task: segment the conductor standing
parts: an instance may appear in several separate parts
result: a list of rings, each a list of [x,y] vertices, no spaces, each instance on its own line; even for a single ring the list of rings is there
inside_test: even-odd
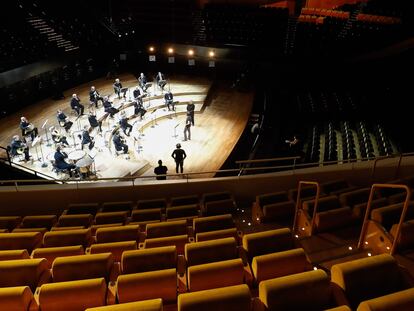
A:
[[[173,152],[171,156],[175,160],[176,164],[176,171],[177,175],[179,172],[179,168],[180,168],[180,172],[183,173],[183,166],[184,160],[187,156],[184,150],[182,149],[181,148],[181,144],[177,143],[176,148]]]

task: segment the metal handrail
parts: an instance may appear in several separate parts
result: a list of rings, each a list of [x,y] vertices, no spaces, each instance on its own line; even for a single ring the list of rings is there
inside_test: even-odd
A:
[[[407,211],[410,198],[411,198],[411,189],[407,185],[397,184],[373,184],[371,188],[370,194],[365,213],[363,225],[361,230],[360,237],[358,243],[358,248],[360,249],[363,247],[367,229],[368,229],[368,218],[370,217],[370,213],[372,208],[372,202],[374,195],[376,189],[385,189],[383,188],[392,189],[401,189],[406,191],[406,197],[404,203],[403,208],[398,225],[396,234],[394,237],[392,246],[390,252],[391,256],[395,253],[397,245],[398,240],[401,232],[402,225],[406,216]]]
[[[296,160],[302,158],[299,156],[295,156],[293,157],[285,157],[275,158],[261,159],[245,160],[235,161],[236,164],[248,164],[257,163],[270,162],[274,162],[288,160]]]

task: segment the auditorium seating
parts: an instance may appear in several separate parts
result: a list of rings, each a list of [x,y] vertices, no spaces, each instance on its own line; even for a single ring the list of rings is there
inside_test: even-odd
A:
[[[42,246],[42,234],[39,232],[29,232],[25,233],[0,233],[0,250],[14,250],[25,249],[29,252],[38,247]]]
[[[20,286],[16,287],[10,287],[0,288],[0,310],[17,311],[34,311],[38,310],[38,306],[29,287],[27,286]]]
[[[375,298],[361,302],[358,307],[356,311],[379,311],[383,310],[392,311],[406,311],[414,309],[414,288],[409,289],[405,290]]]
[[[100,212],[125,212],[125,211],[129,212],[133,209],[134,205],[135,204],[131,201],[124,201],[122,202],[104,202],[101,207]]]
[[[118,223],[125,224],[127,219],[128,213],[128,212],[123,211],[125,212],[100,212],[96,214],[95,219],[95,224],[98,225],[109,224],[113,224]]]
[[[10,232],[20,224],[22,219],[20,216],[0,216],[0,229],[6,229]]]
[[[95,216],[99,209],[99,204],[97,203],[79,203],[77,204],[69,204],[67,208],[68,209],[64,211],[64,214],[72,215],[75,214],[91,214]]]
[[[402,223],[401,231],[399,236],[397,240],[394,242],[396,242],[398,246],[398,250],[402,251],[406,250],[410,250],[413,248],[414,244],[414,220],[409,220],[407,221]],[[398,224],[394,224],[389,231],[392,237],[395,239],[397,234]]]
[[[191,219],[199,216],[199,208],[198,204],[191,204],[189,205],[185,205],[173,207],[170,207],[166,209],[166,219],[179,219],[177,218],[184,219]]]
[[[256,196],[256,200],[252,209],[252,218],[256,220],[261,222],[265,222],[273,220],[279,220],[282,218],[291,217],[294,213],[295,209],[295,205],[294,201],[289,199],[286,191],[280,191],[282,192],[270,193],[264,194]]]
[[[21,259],[29,259],[30,257],[28,252],[24,249],[22,250],[6,250],[0,251],[0,261],[8,260]]]
[[[97,229],[96,234],[96,239],[97,243],[105,243],[125,241],[139,241],[140,237],[139,225],[127,225],[125,226],[111,227],[105,228],[101,228]]]
[[[56,215],[40,215],[38,216],[27,216],[23,218],[20,228],[46,228],[49,230],[56,223],[57,219]]]
[[[131,310],[154,311],[162,311],[163,309],[162,299],[153,299],[149,300],[146,300],[137,302],[133,302],[120,304],[101,307],[100,307],[89,308],[84,311],[126,311]]]
[[[96,244],[92,244],[91,247],[86,250],[86,253],[92,254],[105,253],[111,253],[115,262],[121,262],[123,252],[129,250],[136,250],[137,248],[137,242],[135,241],[123,241],[119,242],[103,243]]]
[[[187,235],[175,235],[171,236],[156,238],[146,238],[142,245],[143,248],[150,248],[166,246],[175,246],[179,255],[183,255],[184,253],[185,244],[189,243],[189,236]]]
[[[162,210],[165,210],[167,206],[167,201],[164,199],[153,199],[149,200],[138,200],[136,209],[138,210],[149,209],[153,209],[158,208]]]
[[[38,248],[34,250],[33,251],[31,255],[32,258],[43,258],[47,259],[48,264],[49,268],[51,268],[55,259],[59,257],[71,256],[82,255],[84,254],[84,249],[82,245],[78,245],[74,246],[52,247]]]
[[[89,246],[93,242],[92,236],[91,229],[73,229],[75,230],[54,231],[46,232],[43,238],[43,247],[53,247],[68,246],[81,245],[85,248]]]
[[[61,215],[58,220],[57,227],[71,227],[78,226],[85,227],[85,228],[89,227],[93,220],[93,215],[89,214],[77,214],[73,215]]]
[[[161,208],[153,208],[149,209],[135,210],[132,211],[130,224],[134,224],[143,225],[147,223],[156,222],[160,222],[162,218],[162,212]]]
[[[231,214],[235,213],[236,209],[236,207],[235,203],[233,199],[223,199],[225,200],[210,201],[205,203],[203,208],[203,212],[202,212],[204,216],[211,216],[225,214]]]
[[[170,203],[170,207],[180,206],[187,205],[199,204],[199,199],[197,195],[187,195],[189,196],[173,197],[171,198]]]
[[[188,233],[187,221],[185,220],[175,220],[177,221],[172,221],[157,223],[153,223],[147,224],[146,229],[146,238],[157,238],[171,236],[180,235],[184,235]]]

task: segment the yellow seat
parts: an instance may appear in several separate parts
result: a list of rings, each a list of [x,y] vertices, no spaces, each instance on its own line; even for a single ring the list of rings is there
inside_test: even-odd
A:
[[[137,210],[150,209],[159,209],[157,208],[164,210],[167,206],[167,201],[164,199],[152,199],[150,200],[138,200],[137,203]]]
[[[47,232],[44,236],[43,241],[43,247],[55,247],[68,246],[81,245],[86,248],[91,244],[92,240],[92,235],[90,229],[78,229],[74,230],[54,231]]]
[[[414,220],[410,220],[403,223],[401,228],[401,232],[396,242],[399,250],[413,249],[414,247]],[[398,224],[394,224],[391,228],[390,233],[395,239],[396,233],[397,235]]]
[[[206,241],[231,237],[232,237],[237,240],[238,242],[239,238],[238,232],[236,228],[229,228],[231,229],[226,229],[213,231],[198,233],[196,235],[196,242]]]
[[[161,213],[161,208],[155,208],[153,209],[152,209],[133,210],[131,216],[131,222],[135,222],[142,223],[149,221],[161,221],[162,211]]]
[[[0,288],[0,310],[11,311],[34,311],[38,310],[37,304],[29,287],[27,286],[20,286],[17,287]]]
[[[98,279],[93,279],[73,281],[45,284],[40,287],[38,295],[40,310],[45,311],[82,311],[88,308],[102,306],[106,305],[106,295],[107,287],[104,278],[96,278]]]
[[[95,217],[95,224],[99,225],[106,224],[111,224],[118,223],[125,224],[126,220],[127,220],[128,212],[123,211],[125,212],[105,212],[97,213]]]
[[[223,200],[206,202],[204,205],[203,210],[203,215],[208,216],[231,214],[235,212],[236,210],[236,205],[233,199],[225,199]]]
[[[128,225],[127,226],[111,227],[105,228],[101,228],[97,229],[96,234],[96,239],[97,243],[108,243],[112,242],[131,241],[139,241],[140,236],[139,225]]]
[[[150,248],[166,246],[175,246],[178,254],[183,255],[184,253],[185,244],[189,242],[189,240],[188,235],[180,235],[176,236],[164,237],[158,238],[146,239],[143,244],[144,248]]]
[[[147,224],[146,229],[146,238],[155,238],[166,237],[171,236],[184,235],[188,233],[187,221],[185,220],[176,220],[178,221],[173,221],[157,223],[153,223]]]
[[[67,210],[64,211],[64,214],[70,215],[81,214],[89,214],[96,215],[96,212],[97,214],[99,208],[99,204],[97,203],[78,203],[74,204],[69,204]]]
[[[235,228],[235,226],[233,218],[231,214],[227,214],[223,215],[213,216],[204,217],[193,219],[193,226],[194,234],[202,233],[205,232]]]
[[[397,292],[369,300],[364,301],[359,304],[357,311],[410,311],[414,310],[414,288],[409,289]]]
[[[199,203],[199,199],[197,195],[185,195],[187,196],[183,196],[175,197],[171,198],[170,207],[182,206],[187,205],[191,205],[195,204],[198,205]]]
[[[178,311],[206,311],[210,310],[219,311],[251,311],[251,296],[250,291],[247,285],[243,284],[244,285],[239,285],[206,290],[196,292],[181,294],[178,297]]]
[[[60,216],[57,225],[57,227],[77,227],[81,226],[86,228],[89,227],[93,220],[93,215],[91,214],[78,214],[74,215],[64,215]]]
[[[27,250],[23,249],[24,250],[12,250],[0,251],[0,261],[8,260],[21,259],[30,259],[29,252],[28,254]]]
[[[168,219],[183,218],[191,218],[198,217],[199,215],[199,205],[197,204],[193,204],[191,205],[186,205],[180,206],[170,207],[166,209],[166,218]]]
[[[82,255],[84,254],[84,250],[83,246],[79,245],[75,246],[54,247],[48,248],[38,248],[34,250],[33,249],[32,255],[31,253],[32,258],[43,258],[47,259],[49,268],[51,268],[53,263],[56,258],[61,257],[71,256]]]
[[[130,251],[125,251],[122,256],[121,267],[122,274],[127,274],[166,269],[176,268],[177,264],[177,252],[175,246],[166,246],[164,247],[160,247],[147,249],[143,249]]]
[[[48,268],[48,264],[46,259],[21,259],[17,260],[0,261],[0,287],[27,286],[31,288],[32,292],[34,292],[37,286],[47,282],[50,280],[50,272]]]
[[[134,205],[135,204],[131,201],[119,201],[117,202],[107,202],[103,203],[100,212],[125,212],[125,211],[129,213],[132,209]]]
[[[158,299],[145,300],[143,301],[127,303],[120,304],[101,307],[89,308],[84,311],[130,311],[134,310],[145,311],[162,311],[163,309],[163,304],[162,299],[158,298]]]
[[[38,215],[34,216],[27,216],[23,218],[20,228],[46,228],[49,230],[55,224],[57,220],[57,216],[55,215]]]
[[[101,253],[103,254],[84,255],[61,257],[56,258],[52,266],[52,274],[54,282],[63,282],[75,280],[98,278],[103,278],[108,282],[116,277],[111,274],[113,273],[114,261],[113,257],[111,253]]]
[[[46,228],[17,228],[13,229],[12,233],[16,233],[33,232],[39,232],[43,235],[42,236],[49,230]]]
[[[20,224],[22,219],[20,216],[0,216],[0,229],[6,229],[10,232]]]
[[[110,252],[113,256],[115,262],[121,262],[123,252],[125,251],[132,250],[136,250],[137,248],[137,242],[135,241],[125,241],[121,242],[104,243],[96,244],[92,244],[88,251],[91,254],[106,253]]]
[[[42,245],[42,234],[39,232],[28,232],[24,233],[0,233],[0,250],[11,250],[26,249],[30,253],[34,249]]]

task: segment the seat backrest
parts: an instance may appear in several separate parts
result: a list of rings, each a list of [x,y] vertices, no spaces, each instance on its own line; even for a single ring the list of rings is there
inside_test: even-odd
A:
[[[322,184],[321,185],[322,191],[327,194],[332,193],[330,192],[335,192],[339,190],[349,188],[349,187],[348,183],[344,180],[336,180],[334,181],[326,182]]]
[[[100,212],[96,214],[95,218],[95,222],[97,225],[102,224],[107,224],[120,223],[124,224],[127,220],[128,212],[123,211],[125,212]]]
[[[207,202],[204,206],[203,215],[211,216],[215,215],[230,214],[235,212],[236,208],[236,207],[233,200],[231,199],[226,199],[224,200],[215,201]]]
[[[44,247],[53,247],[68,246],[81,245],[86,248],[92,242],[92,238],[91,229],[75,229],[77,230],[52,231],[45,233],[43,240]]]
[[[30,259],[29,253],[28,253],[26,249],[22,249],[24,250],[6,250],[0,251],[0,261],[8,260],[21,259]]]
[[[6,229],[10,232],[20,224],[22,219],[20,216],[0,216],[0,229]]]
[[[151,209],[158,208],[165,209],[167,206],[167,201],[164,199],[155,199],[151,200],[141,200],[137,201],[137,208],[138,210],[143,209]]]
[[[160,221],[162,217],[162,215],[161,208],[156,208],[152,209],[149,209],[133,210],[131,216],[131,222],[137,222],[156,221],[156,220]]]
[[[168,219],[181,218],[190,218],[199,216],[199,205],[197,204],[191,204],[193,205],[188,205],[180,206],[170,207],[166,209],[166,218]]]
[[[40,215],[36,216],[25,216],[22,221],[21,228],[46,228],[49,230],[55,224],[57,220],[57,216],[55,215]]]
[[[397,292],[391,294],[368,300],[361,302],[358,307],[357,311],[379,311],[383,310],[390,311],[407,311],[414,310],[414,288],[409,289]]]
[[[0,309],[10,311],[22,311],[37,310],[37,305],[34,299],[32,292],[28,286],[17,286],[19,287],[0,288]]]
[[[103,254],[84,255],[61,257],[56,258],[52,266],[52,276],[54,282],[62,282],[87,279],[100,278],[104,278],[108,282],[109,282],[112,269],[113,269],[114,261],[113,257],[111,253],[101,253]]]
[[[410,220],[408,221],[403,223],[401,228],[401,232],[397,242],[399,251],[400,250],[414,249],[414,220]],[[390,230],[390,234],[395,238],[395,237],[397,233],[398,224],[394,224]]]
[[[48,268],[48,264],[46,259],[21,259],[15,260],[0,261],[0,287],[29,286],[34,293],[36,287],[40,285],[45,282],[49,281],[50,275]]]
[[[42,233],[38,232],[27,232],[23,233],[0,233],[0,250],[9,250],[26,249],[30,253],[34,249],[42,245]]]
[[[117,202],[106,202],[102,204],[101,212],[115,212],[126,211],[130,212],[132,210],[134,203],[131,201],[121,201]]]
[[[163,302],[161,298],[157,298],[159,299],[152,299],[141,301],[125,303],[114,305],[102,307],[89,308],[84,311],[123,311],[134,310],[157,311],[163,311]]]
[[[97,243],[107,243],[111,242],[130,241],[139,241],[140,236],[139,225],[127,225],[125,226],[111,227],[105,228],[101,228],[97,229],[96,234],[96,239]]]
[[[399,223],[403,207],[403,203],[395,204],[386,206],[375,209],[371,211],[371,219],[379,223],[388,230],[390,230],[393,224]],[[407,210],[406,216],[406,220],[414,219],[414,203],[410,203]]]
[[[332,282],[338,285],[344,292],[346,297],[350,303],[352,308],[356,308],[360,302],[366,300],[395,292],[407,288],[406,284],[399,269],[398,264],[392,256],[387,254],[374,256],[355,260],[339,264],[333,265],[331,269],[331,276]]]
[[[202,195],[202,200],[201,198],[202,204],[204,204],[208,202],[224,200],[229,199],[233,199],[233,195],[229,192],[216,192],[212,193],[206,193]]]
[[[171,202],[170,205],[171,207],[187,205],[199,204],[199,199],[197,195],[187,195],[189,196],[185,196],[175,197],[171,198]]]
[[[322,310],[327,309],[332,306],[333,301],[332,290],[328,275],[322,270],[315,270],[263,281],[259,285],[259,298],[267,310]]]
[[[172,236],[179,235],[183,235],[188,233],[187,221],[185,220],[179,220],[175,221],[170,221],[166,222],[156,223],[147,224],[146,229],[146,238],[154,238]]]
[[[341,208],[341,205],[339,201],[337,196],[326,196],[328,197],[323,197],[318,200],[317,212],[322,212],[331,210]],[[308,200],[303,202],[303,209],[307,211],[309,216],[312,217],[313,213],[314,204],[315,200]]]
[[[351,208],[357,204],[363,203],[368,201],[371,189],[369,188],[362,188],[364,189],[360,189],[348,192],[343,193],[339,195],[339,200],[342,206],[347,206],[351,207]],[[374,199],[376,198],[374,195]]]
[[[187,266],[190,266],[214,262],[226,260],[235,259],[239,257],[236,240],[233,237],[228,238],[206,241],[191,243],[185,245],[185,258],[187,262]]]
[[[263,208],[264,205],[272,204],[277,203],[284,202],[289,200],[288,195],[286,191],[281,191],[279,192],[269,193],[256,196],[256,203],[257,203],[259,207]]]
[[[314,198],[316,195],[316,187],[312,186],[306,186],[301,188],[301,199],[310,198]],[[296,188],[294,189],[290,189],[288,192],[288,197],[295,202],[296,202],[298,190]]]
[[[243,248],[247,255],[249,262],[256,256],[261,255],[282,251],[288,250],[294,248],[294,242],[290,228],[284,228],[248,234],[243,235],[242,242]]]
[[[80,310],[84,310],[88,308],[102,306],[106,305],[106,298],[107,286],[104,278],[96,278],[94,279],[82,280],[45,284],[39,288],[39,306],[42,311],[52,311],[59,310],[63,311]]]
[[[166,246],[164,247],[160,247],[147,249],[143,249],[130,251],[125,251],[122,256],[121,267],[122,274],[138,273],[143,272],[175,268],[177,267],[177,252],[175,246]]]
[[[61,257],[70,256],[83,255],[84,253],[84,249],[82,245],[78,245],[76,246],[68,246],[58,247],[42,248],[38,248],[34,250],[33,249],[32,255],[31,253],[32,258],[43,258],[47,259],[49,267],[50,268],[51,268],[53,263],[56,258]]]
[[[212,216],[193,219],[193,229],[195,234],[203,232],[213,231],[225,229],[234,228],[235,226],[234,221],[231,214],[226,214],[224,215]]]
[[[180,294],[178,297],[178,311],[195,311],[206,310],[229,311],[251,311],[252,307],[250,291],[247,285],[243,284],[241,285],[231,286],[188,293]]]
[[[58,222],[57,226],[60,227],[69,227],[78,226],[87,227],[91,224],[93,219],[93,215],[91,214],[75,214],[73,215],[64,215],[60,216]]]
[[[90,254],[106,253],[110,252],[113,256],[115,262],[121,262],[123,252],[129,250],[136,250],[137,248],[137,242],[135,241],[124,241],[122,242],[103,243],[99,244],[92,244],[89,250]]]
[[[70,215],[75,214],[90,214],[94,215],[98,212],[99,208],[99,204],[97,203],[79,203],[77,204],[69,204],[67,210],[66,209],[66,214]]]
[[[144,248],[150,248],[166,246],[172,246],[170,245],[176,246],[177,252],[177,253],[181,255],[184,254],[184,250],[185,244],[189,242],[189,240],[188,235],[178,235],[174,236],[166,237],[159,238],[145,239],[144,244]]]

